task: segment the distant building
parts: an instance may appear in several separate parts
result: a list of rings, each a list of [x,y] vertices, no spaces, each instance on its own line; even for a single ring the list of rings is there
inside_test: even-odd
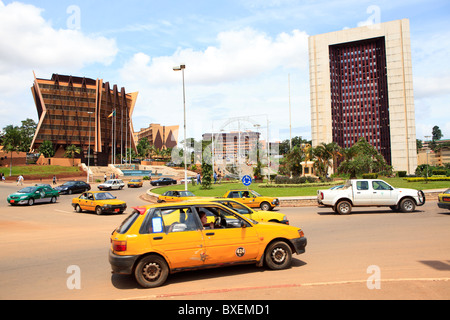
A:
[[[256,152],[258,140],[260,144],[260,150],[264,147],[266,141],[260,141],[260,133],[252,131],[236,131],[238,132],[220,133],[214,133],[213,135],[210,133],[206,133],[202,135],[203,141],[211,141],[214,137],[214,153],[216,159],[224,159],[228,160],[233,159],[238,159],[239,155],[242,157],[248,157],[252,151]]]
[[[436,152],[431,150],[429,146],[430,141],[424,141],[422,148],[418,150],[418,165],[428,164],[431,166],[443,166],[446,164],[450,164],[450,140],[439,140],[435,142],[440,148]]]
[[[147,138],[151,146],[152,144],[156,149],[160,150],[164,150],[170,148],[174,148],[178,143],[178,138],[179,126],[162,126],[159,124],[150,124],[149,128],[141,128],[141,130],[134,135],[136,144],[142,139]]]
[[[312,142],[314,147],[322,143],[336,142],[342,147],[347,148],[351,146],[362,136],[379,151],[394,169],[414,173],[417,165],[415,118],[409,23],[407,19],[384,23],[312,36],[309,40]]]
[[[82,152],[79,156],[83,162],[87,163],[88,153],[90,156],[90,165],[106,165],[110,163],[120,163],[121,158],[126,158],[126,148],[136,149],[133,137],[132,115],[135,105],[138,93],[126,93],[124,88],[119,89],[116,84],[112,88],[109,82],[105,82],[101,79],[93,79],[63,75],[53,74],[51,79],[40,79],[35,76],[34,83],[31,89],[37,109],[39,120],[36,132],[31,145],[31,151],[37,151],[42,143],[46,140],[52,142],[56,152],[60,154],[68,145],[74,145],[81,148]]]

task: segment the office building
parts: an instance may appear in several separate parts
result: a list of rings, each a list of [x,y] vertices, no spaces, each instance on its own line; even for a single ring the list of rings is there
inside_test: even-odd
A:
[[[417,163],[415,119],[409,24],[407,19],[333,32],[309,37],[312,142],[314,147],[322,143],[336,142],[343,148],[351,147],[360,137],[365,137],[378,151],[394,169],[414,173]]]

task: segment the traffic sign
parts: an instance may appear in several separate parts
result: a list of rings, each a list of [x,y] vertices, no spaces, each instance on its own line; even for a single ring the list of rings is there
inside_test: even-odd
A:
[[[247,175],[245,175],[242,179],[242,184],[243,182],[244,186],[250,186],[252,184],[252,180],[251,176]]]

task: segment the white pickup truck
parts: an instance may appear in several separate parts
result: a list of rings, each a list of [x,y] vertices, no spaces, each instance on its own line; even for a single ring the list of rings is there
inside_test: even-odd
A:
[[[394,188],[383,180],[373,179],[355,179],[353,180],[348,180],[345,185],[341,188],[336,189],[318,190],[317,195],[317,200],[319,204],[332,207],[335,212],[342,215],[349,214],[353,207],[376,206],[389,206],[393,211],[413,212],[417,206],[422,206],[425,202],[425,194],[420,190],[400,188]]]

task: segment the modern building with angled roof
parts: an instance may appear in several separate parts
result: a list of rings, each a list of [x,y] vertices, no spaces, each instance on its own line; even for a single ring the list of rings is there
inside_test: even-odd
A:
[[[31,145],[31,151],[37,151],[44,141],[51,141],[57,154],[61,154],[67,146],[72,145],[79,147],[82,151],[79,156],[85,164],[90,156],[90,165],[104,166],[110,163],[119,163],[126,158],[126,148],[137,149],[133,137],[132,115],[137,100],[138,92],[126,93],[125,88],[119,89],[117,85],[111,86],[109,82],[105,82],[101,79],[93,79],[63,75],[53,74],[51,79],[42,79],[34,77],[34,83],[31,89],[38,114],[39,120],[36,132]]]
[[[147,138],[150,144],[159,150],[165,150],[169,148],[174,148],[178,143],[179,125],[171,126],[162,126],[159,124],[155,124],[151,123],[148,128],[143,128],[138,132],[135,133],[135,140],[136,144],[142,139]]]

